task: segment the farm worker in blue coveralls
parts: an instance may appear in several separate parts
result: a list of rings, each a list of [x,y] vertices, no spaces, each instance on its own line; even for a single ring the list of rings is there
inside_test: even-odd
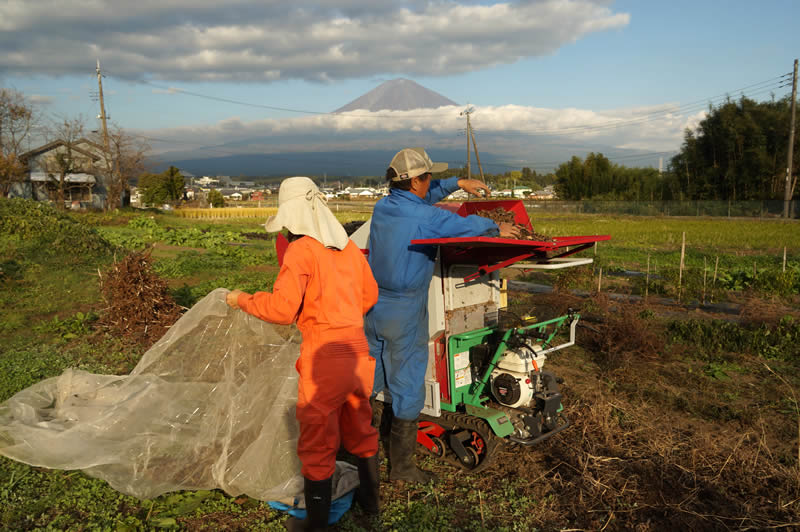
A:
[[[432,205],[460,188],[478,197],[481,190],[488,194],[488,187],[479,180],[452,178],[432,181],[432,173],[447,170],[447,163],[433,163],[423,148],[406,148],[397,153],[392,160],[386,174],[391,194],[378,202],[373,211],[370,228],[368,260],[379,288],[378,302],[365,317],[365,330],[371,354],[376,360],[373,396],[387,388],[391,394],[393,415],[389,443],[390,480],[425,483],[433,479],[433,475],[416,467],[412,460],[416,444],[417,419],[424,405],[425,396],[424,383],[428,354],[428,288],[433,275],[436,247],[411,245],[411,240],[420,239],[480,236],[487,233],[512,238],[519,237],[519,229],[510,223],[497,224],[488,218],[472,215],[463,217]]]

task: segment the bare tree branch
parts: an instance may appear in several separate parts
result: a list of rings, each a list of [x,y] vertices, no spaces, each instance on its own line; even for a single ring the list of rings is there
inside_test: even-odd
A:
[[[0,92],[0,196],[6,197],[14,183],[23,181],[26,169],[25,163],[19,159],[23,152],[23,144],[29,137],[36,123],[37,117],[32,105],[24,99],[24,95],[16,91],[2,88]]]

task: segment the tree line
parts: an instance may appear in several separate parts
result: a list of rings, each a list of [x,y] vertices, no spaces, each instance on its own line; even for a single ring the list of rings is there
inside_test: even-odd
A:
[[[790,97],[760,103],[743,96],[739,101],[728,100],[717,108],[709,107],[708,113],[694,131],[687,129],[679,152],[670,160],[666,171],[662,174],[652,168],[631,168],[611,163],[608,158],[599,153],[589,153],[584,160],[576,156],[556,169],[556,190],[559,198],[568,200],[595,199],[626,200],[752,200],[783,199],[790,123]],[[800,135],[794,138],[792,193],[794,198],[798,164],[800,160]]]

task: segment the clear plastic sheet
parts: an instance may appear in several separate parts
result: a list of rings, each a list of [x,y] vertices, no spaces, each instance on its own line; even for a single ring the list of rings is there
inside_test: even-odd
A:
[[[152,498],[168,491],[219,488],[232,495],[244,494],[260,500],[290,500],[302,492],[302,479],[296,451],[298,428],[295,416],[297,377],[294,365],[299,353],[300,333],[293,327],[271,325],[225,305],[226,289],[217,289],[196,304],[145,355],[128,376],[98,375],[72,369],[25,389],[0,405],[0,453],[15,460],[52,469],[78,469],[108,482],[115,490],[141,498]],[[357,472],[337,466],[337,478],[348,477],[334,494],[346,492],[357,484]]]

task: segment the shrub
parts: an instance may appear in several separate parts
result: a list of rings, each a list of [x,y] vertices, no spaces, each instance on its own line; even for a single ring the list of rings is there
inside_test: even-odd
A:
[[[10,199],[0,198],[0,233],[12,242],[21,254],[32,257],[55,257],[68,258],[73,261],[82,261],[100,256],[106,256],[113,252],[114,246],[101,236],[97,231],[75,219],[67,213],[60,212],[48,204],[26,199],[14,198]]]

